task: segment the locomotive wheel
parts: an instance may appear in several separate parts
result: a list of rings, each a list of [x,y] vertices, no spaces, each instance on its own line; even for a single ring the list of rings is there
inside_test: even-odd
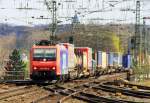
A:
[[[30,75],[31,79],[36,80],[40,79],[39,78],[39,73],[38,72],[34,72]]]

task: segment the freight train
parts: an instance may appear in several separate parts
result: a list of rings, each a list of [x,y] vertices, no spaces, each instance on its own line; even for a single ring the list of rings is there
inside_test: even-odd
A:
[[[125,71],[127,69],[131,68],[131,55],[129,54],[124,54],[113,52],[95,51],[91,49],[93,48],[87,47],[76,47],[72,44],[66,43],[59,43],[55,45],[51,45],[43,46],[45,45],[39,46],[41,45],[35,45],[31,48],[30,53],[30,75],[31,79],[37,80],[41,79],[56,80],[65,80],[69,78],[78,78],[84,76],[89,76],[99,74],[103,74],[121,71]]]

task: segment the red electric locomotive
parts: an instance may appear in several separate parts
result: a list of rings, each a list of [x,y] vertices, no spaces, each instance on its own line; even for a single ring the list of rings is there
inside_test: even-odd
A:
[[[30,77],[33,79],[48,79],[52,80],[56,79],[61,76],[64,76],[68,75],[68,52],[66,48],[62,45],[46,46],[39,46],[35,45],[31,48],[30,55]]]

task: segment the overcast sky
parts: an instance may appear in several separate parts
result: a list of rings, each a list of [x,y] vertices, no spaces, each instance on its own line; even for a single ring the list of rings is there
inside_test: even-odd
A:
[[[78,14],[80,22],[85,23],[97,23],[101,24],[108,23],[134,23],[135,21],[135,9],[136,5],[135,0],[58,0],[56,1],[62,5],[58,5],[58,12],[57,10],[58,20],[59,20],[63,21],[64,25],[65,23],[69,23],[72,21],[68,21],[67,22],[68,18],[73,17],[76,11],[81,14]],[[51,14],[49,10],[48,12],[46,5],[44,4],[44,0],[0,0],[0,23],[7,23],[15,25],[25,25],[32,26],[40,24],[47,24],[51,22]],[[147,16],[145,17],[150,16],[150,0],[141,0],[141,17]],[[39,20],[40,16],[42,16],[50,19],[40,19]],[[25,9],[18,9],[21,8],[33,8],[29,10]],[[150,20],[147,20],[147,23],[149,23]],[[124,10],[128,10],[129,11],[124,11]],[[141,23],[142,23],[142,19],[141,19]]]

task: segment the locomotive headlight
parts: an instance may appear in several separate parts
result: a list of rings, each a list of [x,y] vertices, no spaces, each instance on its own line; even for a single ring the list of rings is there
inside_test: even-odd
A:
[[[51,69],[55,70],[57,68],[54,67]]]
[[[47,59],[43,59],[44,63],[46,60]]]
[[[38,68],[36,67],[32,68],[35,70]]]

